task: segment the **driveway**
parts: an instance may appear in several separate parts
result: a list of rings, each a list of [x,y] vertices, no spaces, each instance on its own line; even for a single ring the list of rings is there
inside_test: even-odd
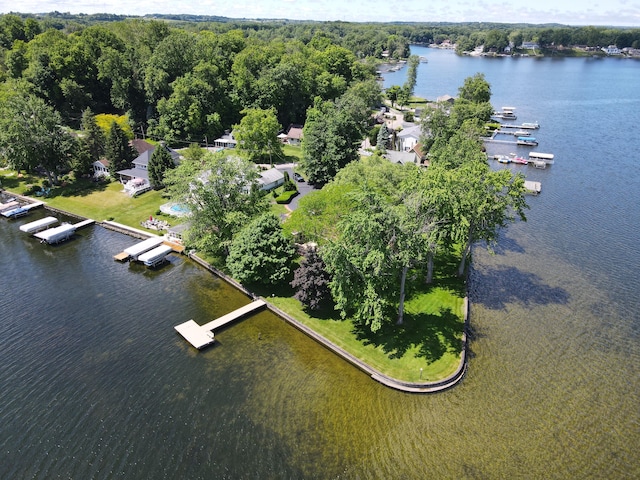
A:
[[[276,165],[277,169],[283,172],[288,172],[289,178],[293,180],[297,185],[299,194],[292,199],[290,203],[285,206],[292,211],[296,209],[299,201],[302,197],[315,189],[314,187],[306,182],[296,182],[293,179],[293,175],[296,164],[290,163],[288,164],[284,164]]]

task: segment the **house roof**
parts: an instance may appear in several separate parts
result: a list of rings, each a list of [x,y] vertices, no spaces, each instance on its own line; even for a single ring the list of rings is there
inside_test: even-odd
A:
[[[169,233],[180,234],[186,231],[192,225],[189,223],[182,223],[169,228],[168,231]]]
[[[447,94],[436,98],[437,103],[438,102],[445,102],[452,103],[455,101],[455,97]]]
[[[392,150],[388,150],[383,156],[393,163],[407,164],[410,163],[416,163],[416,153],[412,151],[408,152],[396,151]]]
[[[148,173],[148,171],[144,169],[136,168],[131,168],[133,169],[128,169],[122,170],[117,172],[117,174],[125,176],[140,178],[147,180],[149,180]]]
[[[142,139],[133,139],[130,143],[132,144],[131,145],[136,151],[139,154],[149,150],[153,150],[155,148],[154,145]]]
[[[156,147],[152,145],[152,148],[143,152],[135,159],[131,162],[136,166],[148,166],[149,161]],[[166,147],[167,148],[175,164],[177,164],[181,155],[176,151],[170,148]]]
[[[398,132],[397,136],[400,138],[405,138],[412,137],[417,139],[420,137],[421,131],[421,126],[419,125],[414,125],[409,127],[405,128],[399,132]]]
[[[100,164],[105,167],[108,168],[110,165],[110,161],[105,158],[101,158],[101,159],[94,161],[93,164]]]
[[[275,168],[270,169],[265,171],[260,172],[260,178],[258,181],[264,185],[273,183],[284,179],[284,174],[279,170]]]
[[[290,126],[287,132],[287,137],[291,139],[301,139],[303,135],[303,126],[301,125],[290,125]]]

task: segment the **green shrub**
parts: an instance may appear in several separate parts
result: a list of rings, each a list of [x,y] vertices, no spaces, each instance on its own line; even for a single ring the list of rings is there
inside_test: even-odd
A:
[[[283,184],[283,188],[284,192],[295,191],[297,191],[297,187],[295,183],[293,181],[289,180],[288,180]]]
[[[284,192],[276,198],[276,203],[281,204],[288,204],[294,196],[295,197],[298,193],[297,189],[293,191],[286,191]]]

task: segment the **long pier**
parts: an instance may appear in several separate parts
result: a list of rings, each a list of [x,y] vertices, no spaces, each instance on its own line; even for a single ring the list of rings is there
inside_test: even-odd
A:
[[[231,312],[201,326],[197,324],[193,319],[174,327],[176,331],[182,335],[194,348],[201,349],[213,343],[214,337],[213,330],[217,329],[250,313],[267,305],[263,300],[259,299],[249,304],[239,308]]]

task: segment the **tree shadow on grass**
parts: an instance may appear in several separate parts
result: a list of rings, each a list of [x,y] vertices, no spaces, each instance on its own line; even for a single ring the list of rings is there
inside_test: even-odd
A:
[[[392,321],[385,324],[376,332],[372,332],[368,325],[355,325],[353,331],[357,339],[365,345],[371,345],[382,348],[391,360],[403,357],[409,350],[415,348],[417,351],[415,356],[425,358],[428,363],[432,363],[440,359],[447,353],[459,353],[461,346],[461,335],[464,325],[464,321],[449,309],[441,309],[439,314],[419,314],[405,315],[404,322],[401,326]]]

